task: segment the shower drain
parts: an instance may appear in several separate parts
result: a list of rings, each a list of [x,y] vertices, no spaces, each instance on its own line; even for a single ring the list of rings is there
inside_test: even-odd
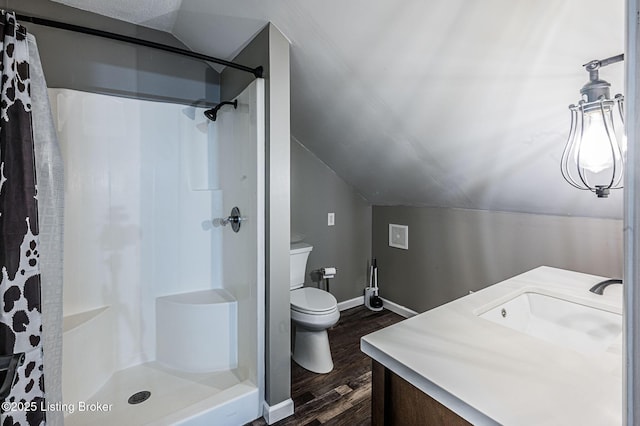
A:
[[[141,391],[135,393],[128,398],[128,403],[131,404],[137,404],[141,403],[145,401],[151,396],[151,392],[147,391]]]

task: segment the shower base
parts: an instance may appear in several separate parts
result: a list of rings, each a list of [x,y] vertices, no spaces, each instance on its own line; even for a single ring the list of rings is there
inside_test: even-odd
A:
[[[203,374],[191,374],[168,369],[157,363],[151,362],[116,372],[99,391],[84,403],[85,409],[94,407],[94,411],[79,411],[81,402],[69,402],[76,412],[65,414],[65,426],[103,425],[108,426],[121,424],[132,425],[203,425],[207,424],[226,425],[244,424],[261,416],[258,387],[250,381],[240,379],[234,370]],[[148,391],[152,394],[147,400],[138,404],[127,403],[130,397],[140,391]]]

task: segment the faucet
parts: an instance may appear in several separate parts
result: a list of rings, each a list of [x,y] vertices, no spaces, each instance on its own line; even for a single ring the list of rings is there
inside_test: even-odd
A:
[[[604,291],[604,289],[608,286],[612,284],[621,284],[623,283],[621,279],[608,279],[594,285],[589,291],[590,291],[596,294],[603,295]]]

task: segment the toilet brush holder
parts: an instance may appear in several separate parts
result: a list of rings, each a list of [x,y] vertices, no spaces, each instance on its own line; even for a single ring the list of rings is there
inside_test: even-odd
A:
[[[367,308],[373,311],[381,311],[383,308],[383,303],[382,299],[378,295],[378,289],[374,287],[366,287],[364,291],[364,303]]]

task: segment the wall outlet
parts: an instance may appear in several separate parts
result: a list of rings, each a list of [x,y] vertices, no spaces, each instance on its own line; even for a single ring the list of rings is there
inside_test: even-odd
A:
[[[389,246],[397,248],[402,249],[408,250],[408,226],[405,225],[389,224]]]
[[[328,213],[328,218],[327,222],[328,226],[334,226],[335,224],[335,213],[331,212],[332,213]]]

